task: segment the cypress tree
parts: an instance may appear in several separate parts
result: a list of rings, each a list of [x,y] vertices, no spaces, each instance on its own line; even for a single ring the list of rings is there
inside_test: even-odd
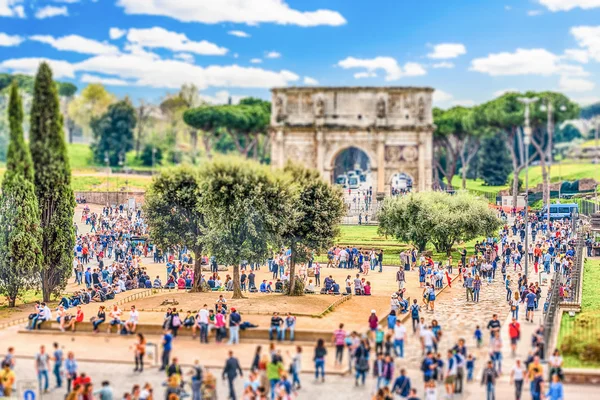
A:
[[[479,167],[479,173],[487,186],[498,186],[505,185],[508,179],[508,176],[512,170],[512,163],[505,140],[500,134],[496,134],[484,139],[479,154],[481,157]]]
[[[18,84],[14,83],[11,88],[8,108],[10,131],[10,139],[7,157],[7,169],[2,182],[2,196],[0,200],[0,294],[8,297],[10,307],[14,307],[17,296],[24,291],[38,286],[40,280],[39,273],[41,269],[42,255],[40,245],[41,241],[40,214],[33,181],[33,166],[31,156],[23,137],[23,112],[21,99],[18,92]]]
[[[56,86],[52,79],[52,72],[47,63],[42,63],[36,75],[30,121],[30,147],[34,168],[34,184],[41,214],[40,218],[42,233],[41,247],[43,256],[43,263],[41,275],[43,297],[44,301],[49,301],[51,293],[58,294],[65,287],[72,270],[72,253],[75,243],[75,237],[73,219],[75,204],[74,194],[71,187],[71,173],[63,131],[63,123]]]

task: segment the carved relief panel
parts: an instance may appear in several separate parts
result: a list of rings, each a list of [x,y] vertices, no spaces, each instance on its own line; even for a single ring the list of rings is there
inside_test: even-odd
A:
[[[413,163],[418,160],[418,147],[414,146],[385,146],[385,161],[392,163],[402,162]]]

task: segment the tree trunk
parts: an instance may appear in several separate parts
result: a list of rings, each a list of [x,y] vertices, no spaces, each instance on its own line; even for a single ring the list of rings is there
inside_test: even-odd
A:
[[[193,285],[190,292],[202,292],[202,288],[201,284],[202,280],[202,268],[201,264],[202,258],[202,246],[196,246],[192,248],[194,255],[194,278]]]
[[[233,266],[233,279],[234,283],[233,290],[233,299],[240,299],[245,298],[242,293],[240,285],[240,268],[239,264]]]
[[[514,208],[518,207],[517,206],[518,187],[520,185],[518,184],[520,168],[519,167],[519,162],[514,146],[514,135],[510,134],[507,139],[508,144],[507,148],[508,147],[511,157],[513,169],[513,182],[512,195],[513,199],[512,203]]]
[[[43,300],[44,302],[48,302],[50,301],[51,291],[48,274],[46,272],[48,271],[42,271],[41,276],[42,274],[42,292]]]
[[[209,160],[212,159],[211,146],[210,139],[210,135],[209,135],[205,132],[202,136],[203,145],[204,147],[206,156]]]
[[[294,293],[295,283],[296,285],[295,266],[296,246],[297,245],[293,244],[290,247],[290,268],[289,272],[290,272],[289,290],[287,294],[287,295],[291,296],[295,295]]]

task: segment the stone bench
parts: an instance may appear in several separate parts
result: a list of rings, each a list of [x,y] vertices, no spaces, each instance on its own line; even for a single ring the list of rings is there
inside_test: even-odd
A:
[[[332,331],[318,331],[302,329],[296,329],[294,333],[295,341],[310,343],[315,343],[319,339],[323,339],[327,343],[331,341]],[[248,339],[255,340],[268,340],[269,336],[269,327],[260,327],[240,330],[240,340]],[[135,332],[147,335],[162,335],[164,331],[161,325],[139,323]],[[46,321],[41,324],[41,331],[50,331],[60,333],[60,323],[54,321]],[[76,324],[76,332],[82,332],[89,333],[93,332],[93,326],[91,322],[86,321]],[[187,337],[192,337],[192,330],[182,326],[178,331],[178,336]],[[99,332],[105,333],[109,323],[105,322],[99,326]],[[35,333],[39,330],[23,330],[24,333]],[[116,335],[118,331],[116,327],[112,327],[111,331]],[[215,336],[215,330],[211,329],[210,336]],[[199,330],[197,330],[195,335],[199,335]],[[290,334],[286,332],[286,339]],[[69,330],[64,333],[71,333]]]

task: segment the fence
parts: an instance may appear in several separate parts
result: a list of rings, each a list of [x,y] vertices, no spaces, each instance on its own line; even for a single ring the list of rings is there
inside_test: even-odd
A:
[[[584,199],[573,199],[573,202],[577,203],[579,207],[579,213],[586,216],[590,216],[595,213],[596,213],[598,208],[598,204],[593,201],[588,200]]]
[[[546,345],[552,343],[552,338],[557,336],[560,326],[556,326],[559,319],[559,313],[563,312],[563,308],[579,308],[581,301],[581,291],[583,267],[584,255],[584,240],[582,232],[578,229],[576,235],[576,241],[573,268],[569,271],[561,271],[560,268],[554,273],[546,302],[544,306],[544,336]],[[573,224],[577,225],[576,217]]]

